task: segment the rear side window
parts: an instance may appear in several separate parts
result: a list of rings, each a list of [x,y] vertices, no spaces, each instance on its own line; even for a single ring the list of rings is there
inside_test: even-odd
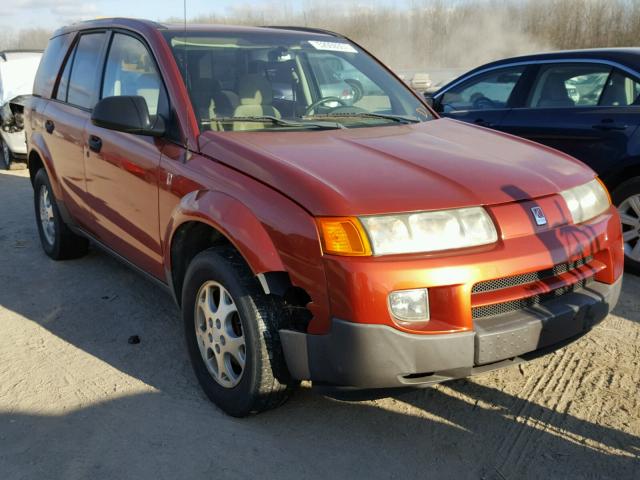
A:
[[[640,82],[615,69],[607,82],[600,104],[602,106],[628,106],[640,104]]]
[[[65,67],[60,79],[55,97],[58,101],[66,102],[67,98],[69,78],[75,52],[75,49],[67,60]]]
[[[497,70],[479,75],[447,91],[443,96],[441,103],[446,111],[468,111],[498,109],[506,108],[510,97],[525,69],[525,66],[516,66]]]
[[[97,90],[99,66],[99,59],[103,46],[106,35],[103,31],[102,33],[83,34],[77,45],[70,74],[67,98],[68,103],[83,108],[92,109],[97,98]]]
[[[64,58],[70,46],[72,38],[72,34],[66,34],[52,38],[49,42],[44,53],[38,69],[34,83],[34,94],[46,98],[50,98]]]
[[[529,108],[549,108],[588,107],[597,106],[612,69],[606,65],[578,63],[576,64],[555,64],[542,66],[536,79],[528,104]]]
[[[116,33],[113,38],[107,59],[102,90],[102,98],[114,96],[142,96],[146,101],[150,115],[154,116],[159,113],[168,118],[168,105],[167,98],[161,78],[151,55],[144,44],[137,39],[128,35]]]

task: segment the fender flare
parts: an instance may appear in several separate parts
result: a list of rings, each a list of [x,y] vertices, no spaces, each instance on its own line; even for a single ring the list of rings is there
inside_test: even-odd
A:
[[[51,154],[43,136],[39,133],[34,132],[30,140],[27,160],[27,164],[30,172],[31,179],[33,182],[33,176],[35,172],[31,172],[31,157],[34,153],[38,155],[47,173],[54,195],[57,200],[61,201],[63,197],[59,178],[58,177],[53,163]]]
[[[247,206],[237,199],[223,192],[199,190],[187,194],[173,211],[164,234],[164,260],[167,279],[171,282],[173,269],[171,255],[175,235],[181,226],[189,222],[199,222],[207,225],[219,231],[241,254],[255,275],[268,272],[279,272],[286,271],[279,254],[270,236],[262,223]]]

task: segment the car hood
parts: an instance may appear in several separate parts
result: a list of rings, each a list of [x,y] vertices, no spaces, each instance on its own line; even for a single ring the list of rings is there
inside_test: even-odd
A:
[[[571,157],[543,146],[505,134],[447,119],[440,119],[417,124],[354,129],[314,131],[206,132],[199,138],[202,153],[280,191],[315,215],[359,215],[442,209],[498,204],[550,195],[586,182],[596,176],[589,168]]]

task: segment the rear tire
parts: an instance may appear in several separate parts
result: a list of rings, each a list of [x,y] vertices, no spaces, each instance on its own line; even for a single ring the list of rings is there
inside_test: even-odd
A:
[[[291,377],[287,369],[282,350],[278,330],[282,315],[282,307],[277,299],[264,294],[249,268],[236,251],[228,247],[208,249],[197,255],[188,267],[182,294],[182,312],[188,349],[195,374],[208,398],[230,416],[241,417],[278,407],[288,399],[297,383]],[[234,347],[241,344],[240,350]]]
[[[87,253],[89,244],[88,240],[73,233],[63,221],[56,203],[46,171],[42,168],[36,174],[34,178],[34,202],[36,221],[42,248],[49,257],[55,260],[63,260],[81,257]]]
[[[625,244],[625,269],[630,272],[640,276],[640,177],[635,177],[626,181],[616,188],[612,194],[612,198],[620,213],[622,218],[623,233]]]
[[[3,169],[7,170],[11,170],[11,165],[13,158],[12,154],[7,144],[3,140],[0,135],[0,165]]]

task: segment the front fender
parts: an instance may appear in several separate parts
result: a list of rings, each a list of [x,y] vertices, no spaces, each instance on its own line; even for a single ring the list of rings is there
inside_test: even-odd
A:
[[[179,230],[180,226],[188,222],[195,221],[207,224],[220,232],[230,241],[246,260],[254,274],[275,271],[284,271],[285,268],[271,239],[262,224],[246,206],[238,200],[225,193],[201,190],[189,193],[183,198],[175,209],[168,224],[164,235],[165,241],[165,264],[171,268],[171,246],[175,232]]]

